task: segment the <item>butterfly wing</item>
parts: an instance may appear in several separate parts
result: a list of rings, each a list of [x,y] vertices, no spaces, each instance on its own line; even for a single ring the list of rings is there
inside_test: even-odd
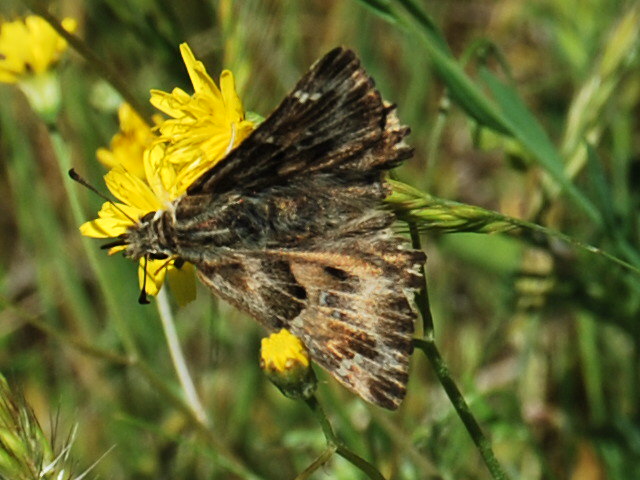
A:
[[[235,251],[220,259],[201,263],[197,267],[200,279],[217,295],[250,314],[272,331],[285,327],[304,342],[314,360],[343,384],[369,402],[391,409],[396,409],[405,395],[412,344],[413,324],[416,315],[411,305],[412,292],[420,286],[418,267],[424,260],[423,252],[403,250],[389,228],[362,236],[328,241],[311,250],[291,250]]]
[[[337,47],[315,63],[273,113],[242,143],[223,160],[204,174],[189,187],[188,194],[214,193],[219,194],[238,188],[260,190],[263,186],[285,181],[295,175],[309,175],[316,172],[335,170],[367,172],[395,167],[402,160],[411,156],[411,148],[398,142],[410,131],[397,123],[392,126],[388,120],[394,108],[384,104],[372,80],[362,68],[355,54],[349,50]]]

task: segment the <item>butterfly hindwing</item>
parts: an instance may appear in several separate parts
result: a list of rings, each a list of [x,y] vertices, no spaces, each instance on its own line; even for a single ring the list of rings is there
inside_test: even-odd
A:
[[[403,250],[389,228],[359,237],[330,241],[313,250],[296,249],[231,252],[226,258],[196,265],[201,280],[217,295],[249,313],[271,331],[286,328],[301,339],[309,350],[312,358],[342,383],[370,402],[389,408],[396,408],[405,394],[415,314],[411,304],[412,293],[420,286],[419,264],[425,260],[422,252]]]

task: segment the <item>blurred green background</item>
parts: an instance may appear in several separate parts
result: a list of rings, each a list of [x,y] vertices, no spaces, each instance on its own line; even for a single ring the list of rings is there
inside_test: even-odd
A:
[[[79,20],[78,36],[115,71],[142,103],[147,101],[150,88],[192,90],[177,47],[186,40],[215,79],[224,67],[233,71],[246,109],[267,116],[313,61],[337,44],[354,48],[386,99],[397,103],[401,120],[411,127],[415,157],[398,171],[399,178],[424,191],[554,228],[639,266],[640,145],[639,120],[638,2],[609,0],[386,1],[293,0],[182,1],[63,0],[50,3],[50,12]],[[63,177],[49,133],[15,85],[0,85],[0,371],[25,394],[46,431],[57,416],[60,431],[79,426],[72,453],[81,472],[115,445],[89,475],[111,479],[226,479],[243,478],[286,479],[303,471],[324,449],[323,433],[304,404],[285,399],[258,369],[259,340],[265,334],[252,320],[212,298],[201,285],[196,302],[175,311],[179,336],[199,393],[212,424],[209,435],[197,429],[173,396],[181,396],[155,307],[139,305],[135,264],[97,251],[100,242],[83,242],[71,213]],[[604,259],[539,233],[493,235],[428,231],[423,239],[437,344],[503,466],[516,479],[640,479],[640,277]],[[407,397],[399,412],[391,413],[366,405],[322,373],[318,394],[340,439],[392,479],[482,479],[491,478],[422,353],[415,353]],[[63,110],[56,124],[75,168],[101,189],[104,170],[94,157],[117,130],[118,94],[72,50],[58,68],[63,88]],[[457,92],[455,75],[442,69],[436,54],[447,50],[424,33],[435,24],[449,46],[456,67],[515,129],[503,131],[463,105],[468,91]],[[311,478],[365,479],[354,466],[336,456]],[[526,115],[486,78],[488,72],[518,90]],[[1,0],[0,17],[9,21],[28,12],[20,1]],[[92,219],[103,201],[82,189],[84,218]],[[560,195],[552,179],[562,170],[576,194]],[[127,343],[135,344],[142,363],[123,361]],[[87,258],[87,247],[96,249],[100,280]],[[421,24],[413,5],[427,12],[434,24]],[[584,148],[585,138],[593,148],[590,156]]]

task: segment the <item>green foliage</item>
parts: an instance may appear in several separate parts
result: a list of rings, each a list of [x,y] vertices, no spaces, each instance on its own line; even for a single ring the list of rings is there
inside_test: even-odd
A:
[[[96,186],[105,172],[94,157],[118,129],[115,113],[121,97],[109,76],[77,53],[68,55],[57,71],[62,88],[61,111],[55,123],[39,119],[18,87],[0,84],[0,296],[0,371],[22,390],[40,422],[37,438],[46,446],[48,418],[58,418],[64,432],[77,425],[77,439],[70,448],[79,472],[89,471],[101,478],[322,478],[324,471],[332,478],[500,478],[504,470],[514,478],[635,478],[640,476],[640,295],[639,82],[640,6],[632,1],[505,1],[482,3],[373,0],[315,2],[246,0],[165,2],[71,0],[49,3],[54,17],[73,16],[79,21],[79,38],[148,114],[149,89],[190,88],[177,46],[187,40],[214,78],[224,67],[234,71],[246,109],[266,117],[312,61],[339,43],[356,49],[387,100],[397,102],[401,120],[411,126],[415,158],[401,168],[389,202],[427,252],[428,299],[434,326],[424,325],[436,343],[418,343],[436,367],[435,372],[419,351],[414,357],[407,400],[394,414],[365,405],[319,371],[318,403],[288,400],[267,380],[258,367],[260,327],[200,288],[197,301],[181,309],[170,305],[195,390],[189,393],[188,380],[176,374],[165,334],[168,325],[155,308],[137,305],[136,266],[120,257],[110,258],[77,232],[79,222],[93,217],[102,200],[70,183],[64,172],[72,165]],[[28,11],[21,1],[7,0],[0,3],[0,19],[11,19]],[[457,387],[467,402],[454,396]]]

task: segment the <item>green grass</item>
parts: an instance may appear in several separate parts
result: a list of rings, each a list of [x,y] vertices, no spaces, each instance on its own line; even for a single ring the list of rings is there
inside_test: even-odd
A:
[[[151,89],[190,88],[177,46],[187,40],[214,78],[225,67],[233,71],[246,109],[267,116],[307,67],[330,48],[343,44],[355,49],[386,99],[397,103],[401,121],[411,126],[415,157],[395,174],[425,194],[397,207],[421,232],[436,346],[501,467],[491,473],[427,359],[419,350],[414,354],[408,395],[399,412],[391,413],[364,404],[320,371],[317,396],[342,447],[366,460],[386,479],[500,479],[500,468],[512,478],[535,479],[593,478],[624,479],[640,477],[640,275],[640,163],[639,3],[630,1],[436,2],[377,0],[311,2],[250,0],[201,2],[72,0],[50,3],[53,15],[78,18],[80,37],[143,106]],[[78,222],[94,216],[102,201],[62,175],[70,164],[101,189],[104,170],[94,157],[117,130],[118,96],[102,75],[72,51],[58,68],[63,88],[62,108],[54,130],[41,122],[17,87],[0,84],[0,370],[14,390],[23,392],[47,435],[51,418],[58,418],[60,433],[78,427],[71,453],[81,473],[115,445],[91,472],[104,479],[293,479],[325,452],[328,463],[308,478],[368,479],[346,458],[328,451],[321,423],[304,402],[286,399],[264,376],[258,366],[259,342],[264,333],[253,321],[199,289],[197,301],[181,309],[172,304],[178,336],[209,424],[199,422],[174,371],[156,307],[137,305],[136,265],[118,256],[107,257],[96,242],[80,237]],[[11,19],[28,11],[18,0],[2,0],[0,18]],[[607,254],[584,249],[591,244]]]

